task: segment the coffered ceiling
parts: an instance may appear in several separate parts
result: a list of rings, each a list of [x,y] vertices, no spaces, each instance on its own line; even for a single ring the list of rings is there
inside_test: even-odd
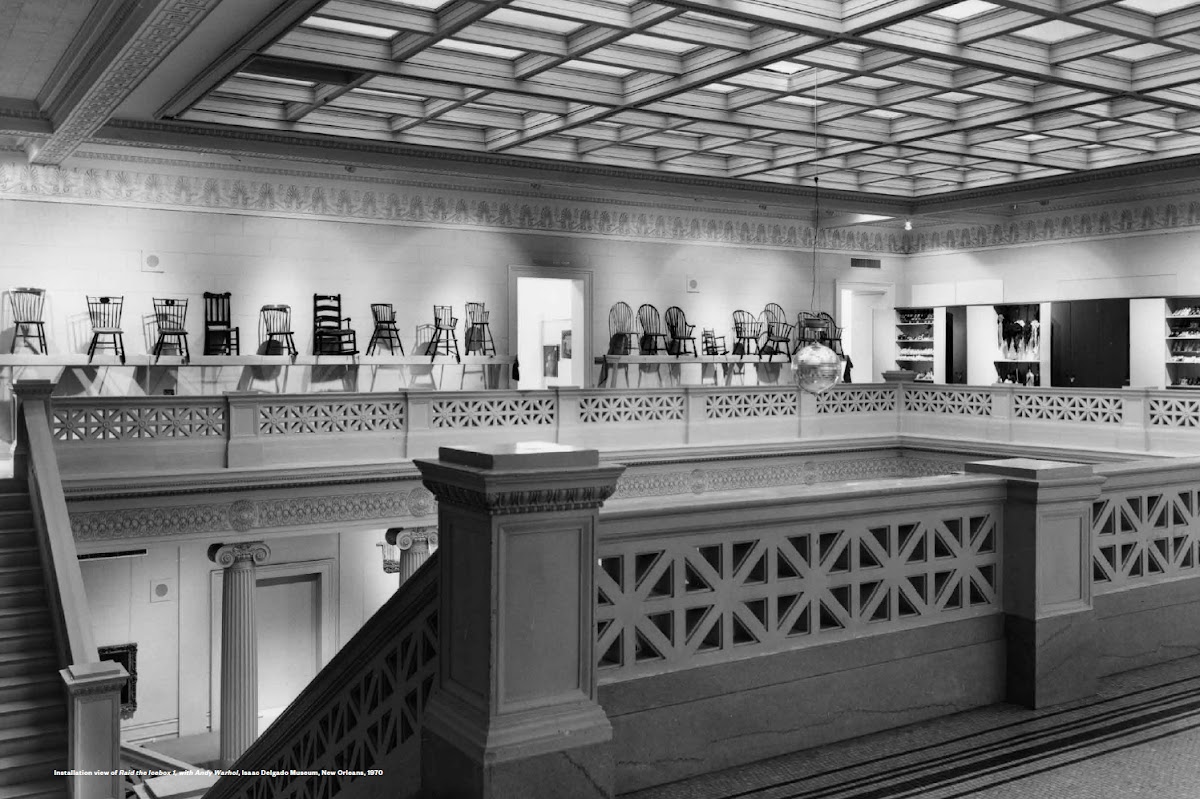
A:
[[[77,142],[54,143],[70,113],[36,105],[51,94],[48,58],[63,58],[62,31],[76,25],[73,53],[99,22],[123,27],[130,43],[153,35],[169,44],[142,57],[147,72],[122,88],[97,93],[109,103],[82,141],[122,126],[254,131],[328,142],[366,142],[407,152],[464,152],[480,159],[528,159],[646,175],[699,177],[743,186],[823,190],[919,205],[963,193],[996,193],[1073,176],[1106,176],[1138,166],[1194,168],[1200,161],[1200,2],[1146,0],[561,0],[160,0],[138,16],[124,2],[0,1],[0,10],[22,13],[0,17],[0,88],[23,113],[24,127],[9,122],[7,133],[23,136],[35,161],[60,162]],[[162,15],[191,14],[178,25],[164,24]],[[125,50],[106,55],[119,69]]]

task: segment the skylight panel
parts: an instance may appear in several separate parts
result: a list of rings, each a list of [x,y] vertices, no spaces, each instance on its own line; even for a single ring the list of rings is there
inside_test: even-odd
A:
[[[974,95],[961,92],[946,92],[941,94],[933,96],[931,99],[944,102],[957,103],[967,102],[978,98]]]
[[[884,109],[873,109],[863,112],[863,115],[882,119],[893,120],[906,117],[907,115],[901,112]]]
[[[573,69],[601,74],[623,77],[632,74],[635,70],[595,62],[580,60],[572,60],[560,65],[564,68]]]
[[[812,107],[817,106],[824,105],[827,101],[819,100],[814,100],[813,98],[800,95],[789,95],[776,98],[776,101]]]
[[[316,82],[260,74],[249,71],[236,73],[238,77],[287,85],[301,86],[310,88],[316,85]]]
[[[842,81],[842,85],[871,89],[879,89],[888,88],[897,85],[897,81],[868,76],[860,76]]]
[[[698,48],[700,46],[694,43],[679,41],[660,37],[641,34],[630,34],[621,40],[623,44],[647,49],[655,51],[682,54]]]
[[[1168,46],[1152,43],[1144,43],[1108,52],[1108,56],[1130,61],[1135,61],[1153,58],[1158,56],[1176,53],[1175,49]]]
[[[713,83],[702,87],[702,89],[722,93],[728,93],[739,90],[739,87],[723,83]]]
[[[1041,134],[1033,133],[1026,134],[1014,137],[1017,140],[1029,142],[1035,142],[1049,138],[1049,137]]]
[[[565,35],[573,32],[584,26],[584,23],[531,13],[510,8],[497,8],[486,17],[487,21],[544,32]]]
[[[807,68],[800,64],[794,62],[784,61],[780,61],[764,66],[763,69],[789,75],[803,71]]]
[[[702,12],[692,11],[687,11],[682,18],[719,26],[744,30],[751,30],[759,26],[755,23],[711,15]]]
[[[952,21],[960,21],[972,18],[995,10],[999,6],[983,0],[962,0],[962,2],[930,12],[930,16],[937,17]]]
[[[1061,20],[1052,20],[1016,31],[1014,35],[1030,39],[1047,44],[1052,44],[1094,33],[1092,29]]]
[[[524,55],[524,51],[490,45],[481,44],[453,39],[445,39],[438,42],[437,47],[475,54],[491,56],[510,60]]]
[[[1194,4],[1194,0],[1121,0],[1117,5],[1154,16],[1165,14]]]
[[[304,26],[337,32],[353,34],[381,40],[387,40],[397,35],[400,30],[330,18],[317,15],[311,15],[303,22]]]

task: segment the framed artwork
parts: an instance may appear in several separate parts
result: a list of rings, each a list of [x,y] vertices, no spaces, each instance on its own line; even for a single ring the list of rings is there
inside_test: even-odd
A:
[[[543,347],[543,360],[544,364],[543,377],[558,377],[558,366],[560,347],[556,345],[547,345]]]
[[[572,358],[572,331],[568,329],[561,332],[561,359],[568,360]]]
[[[128,643],[124,644],[97,647],[100,660],[114,661],[119,663],[125,668],[129,675],[128,681],[122,689],[120,698],[121,706],[121,719],[128,719],[132,717],[137,707],[136,693],[137,681],[137,643]]]

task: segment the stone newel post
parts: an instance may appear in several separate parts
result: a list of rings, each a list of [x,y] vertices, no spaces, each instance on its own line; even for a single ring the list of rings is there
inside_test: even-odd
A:
[[[438,526],[440,539],[439,685],[426,712],[422,744],[422,788],[429,797],[473,797],[534,799],[569,796],[578,799],[613,795],[612,729],[596,700],[594,590],[597,510],[613,492],[623,466],[600,466],[598,452],[553,444],[527,443],[470,449],[441,448],[438,461],[416,461],[428,488],[439,498]]]
[[[224,568],[222,602],[221,639],[220,758],[223,768],[232,765],[257,738],[258,693],[257,635],[255,617],[256,566],[265,564],[271,552],[263,541],[226,545],[213,545],[209,551],[209,558]]]

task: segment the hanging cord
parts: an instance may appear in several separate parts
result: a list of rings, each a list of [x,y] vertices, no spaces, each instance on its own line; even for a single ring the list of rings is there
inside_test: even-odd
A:
[[[819,176],[814,176],[814,205],[813,228],[812,261],[812,287],[810,299],[810,311],[815,312],[815,299],[817,284],[817,244],[820,227],[820,207]],[[812,98],[813,98],[813,125],[814,147],[818,147],[819,142],[818,135],[818,125],[819,121],[818,108],[819,104],[818,99],[818,69],[813,67],[814,79]]]

